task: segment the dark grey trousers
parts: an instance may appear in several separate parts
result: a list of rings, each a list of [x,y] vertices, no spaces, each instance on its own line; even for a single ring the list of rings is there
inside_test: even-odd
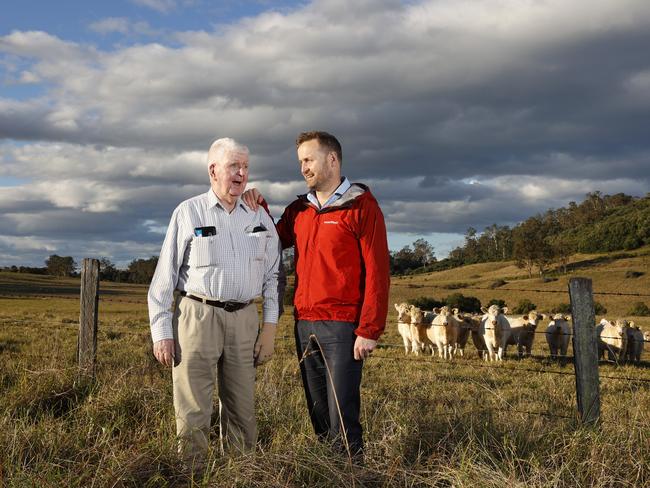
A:
[[[307,321],[301,320],[296,323],[295,330],[296,345],[302,378],[309,413],[315,432],[321,440],[329,440],[341,449],[345,448],[343,434],[347,435],[347,441],[352,455],[360,455],[363,449],[362,428],[359,420],[360,408],[360,389],[363,361],[354,359],[353,349],[356,338],[354,332],[356,324],[347,322],[333,321]],[[308,353],[302,358],[306,349]]]

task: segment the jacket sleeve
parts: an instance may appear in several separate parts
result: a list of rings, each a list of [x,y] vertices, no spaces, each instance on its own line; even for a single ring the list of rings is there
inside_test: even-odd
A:
[[[280,219],[277,223],[274,222],[280,241],[282,250],[292,247],[295,243],[293,233],[293,204],[286,207]],[[264,198],[260,204],[265,209],[267,214],[272,218],[267,202]]]
[[[267,203],[264,198],[261,203],[261,204],[276,230],[279,250],[279,263],[277,275],[277,287],[278,319],[284,312],[284,292],[285,294],[287,280],[286,273],[283,262],[282,251],[285,248],[292,247],[289,245],[285,246],[281,238],[280,231],[282,230],[283,234],[287,235],[288,229],[287,220],[286,216],[288,208],[284,212],[282,217],[284,217],[282,225],[279,228],[275,222],[271,214]]]
[[[295,244],[294,224],[295,214],[294,204],[287,206],[276,225],[276,229],[282,245],[282,249],[287,249],[294,246]]]
[[[363,302],[358,327],[355,332],[358,336],[377,340],[384,331],[388,310],[388,297],[390,282],[389,255],[384,217],[374,197],[367,205],[359,209],[359,240],[361,254],[365,271],[365,281]]]

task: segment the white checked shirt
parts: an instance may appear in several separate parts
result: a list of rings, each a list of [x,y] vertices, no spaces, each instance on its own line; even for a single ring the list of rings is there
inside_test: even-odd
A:
[[[206,297],[212,300],[246,302],[260,296],[264,299],[263,308],[264,322],[277,323],[279,311],[278,275],[281,251],[279,240],[273,221],[263,208],[253,211],[239,198],[231,214],[227,212],[211,189],[206,193],[184,201],[174,211],[162,247],[156,270],[149,289],[148,302],[151,330],[153,342],[173,338],[171,309],[174,289]],[[215,226],[217,235],[201,237],[194,236],[195,227]],[[251,232],[262,224],[266,231]]]

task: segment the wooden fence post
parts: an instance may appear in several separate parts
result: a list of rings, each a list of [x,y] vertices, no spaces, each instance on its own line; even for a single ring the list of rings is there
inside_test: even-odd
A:
[[[81,277],[80,320],[77,355],[78,355],[79,376],[87,378],[94,379],[95,375],[95,367],[97,343],[98,306],[99,296],[99,261],[96,259],[84,258],[82,264]]]
[[[571,278],[569,282],[569,290],[573,321],[573,343],[576,384],[577,404],[582,424],[591,425],[598,423],[600,415],[598,356],[593,297],[591,279],[585,278]]]

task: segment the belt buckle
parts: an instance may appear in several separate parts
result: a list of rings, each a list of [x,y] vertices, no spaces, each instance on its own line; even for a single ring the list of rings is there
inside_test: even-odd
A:
[[[237,304],[233,302],[225,302],[224,306],[224,310],[227,312],[233,312],[237,310]]]

